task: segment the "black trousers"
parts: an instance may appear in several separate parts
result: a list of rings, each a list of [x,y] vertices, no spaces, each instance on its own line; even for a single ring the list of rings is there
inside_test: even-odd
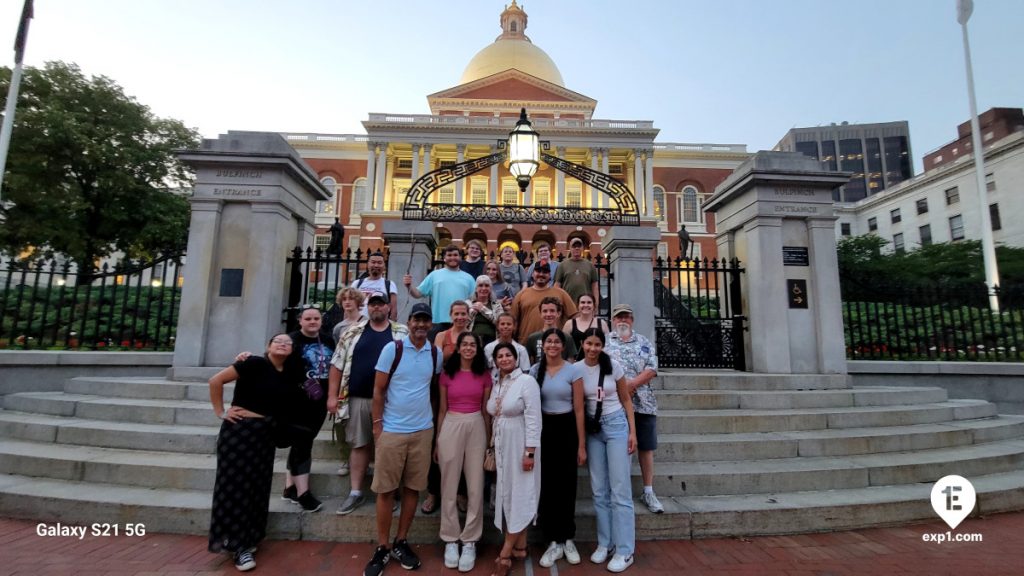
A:
[[[575,416],[573,412],[563,414],[542,414],[541,457],[541,488],[538,512],[538,523],[542,530],[544,542],[563,542],[576,536],[575,510],[578,476],[577,458],[578,440]]]

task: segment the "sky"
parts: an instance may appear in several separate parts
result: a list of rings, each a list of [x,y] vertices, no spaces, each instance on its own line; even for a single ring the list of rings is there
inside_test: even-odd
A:
[[[924,154],[956,138],[956,126],[969,116],[962,38],[954,0],[630,0],[528,0],[521,4],[530,16],[526,34],[556,62],[568,88],[598,100],[595,118],[654,121],[659,142],[745,144],[750,151],[772,148],[791,127],[908,120],[917,173]],[[160,116],[177,118],[209,138],[231,129],[331,133],[364,133],[361,123],[372,112],[429,114],[426,95],[456,85],[469,59],[497,37],[504,0],[99,0],[36,0],[24,64],[37,67],[52,59],[77,63],[86,74],[108,76]],[[1024,106],[1023,38],[1024,0],[977,0],[969,26],[978,108]],[[13,43],[23,0],[0,0],[0,65],[13,66]]]

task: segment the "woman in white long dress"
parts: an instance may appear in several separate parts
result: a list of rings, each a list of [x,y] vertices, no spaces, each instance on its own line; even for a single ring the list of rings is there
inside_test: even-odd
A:
[[[542,423],[540,390],[535,379],[519,369],[517,350],[511,343],[500,342],[493,350],[493,358],[500,374],[488,402],[487,410],[493,417],[493,433],[497,471],[495,526],[504,530],[504,542],[496,562],[494,576],[505,576],[511,567],[512,558],[526,558],[527,526],[536,519],[540,488],[540,442]]]

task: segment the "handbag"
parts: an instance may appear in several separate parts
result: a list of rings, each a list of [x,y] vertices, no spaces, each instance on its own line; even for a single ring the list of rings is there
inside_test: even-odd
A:
[[[594,416],[588,415],[584,409],[584,424],[585,432],[589,434],[597,434],[601,432],[602,428],[601,423],[602,409],[604,393],[604,381],[606,374],[603,369],[599,369],[599,374],[597,394],[597,401]]]

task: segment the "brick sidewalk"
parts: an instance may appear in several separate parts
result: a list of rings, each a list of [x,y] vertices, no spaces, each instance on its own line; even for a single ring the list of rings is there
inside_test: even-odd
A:
[[[940,522],[901,527],[806,535],[687,541],[638,542],[636,564],[625,573],[633,576],[667,574],[731,576],[761,574],[804,576],[819,575],[1018,575],[1024,573],[1024,512],[965,520],[954,534],[980,533],[984,542],[946,543],[922,542],[922,533],[947,533],[947,526]],[[154,534],[138,537],[38,537],[35,522],[0,519],[0,575],[37,576],[59,575],[94,576],[186,576],[238,574],[227,557],[206,552],[206,537]],[[358,576],[372,551],[371,544],[341,544],[321,542],[268,541],[259,546],[257,574],[274,575],[330,574],[336,576]],[[535,563],[543,551],[539,546],[531,547],[530,567],[517,562],[512,571],[516,576],[569,574],[575,576],[610,574],[587,560],[593,545],[582,543],[583,564],[573,567],[560,560],[554,569],[542,569]],[[417,574],[457,576],[459,572],[443,568],[441,545],[415,547],[424,564]],[[495,546],[482,547],[474,575],[487,576],[492,571]],[[384,574],[405,574],[396,564],[387,568]]]

